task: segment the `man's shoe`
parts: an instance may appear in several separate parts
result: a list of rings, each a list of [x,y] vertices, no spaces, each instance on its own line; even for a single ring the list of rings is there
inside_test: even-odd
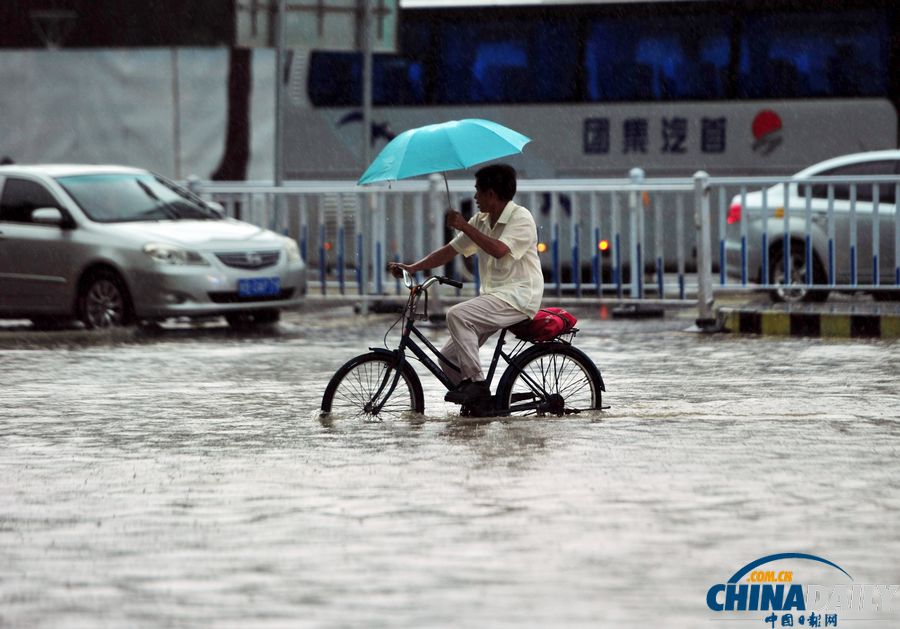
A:
[[[460,404],[469,404],[479,400],[489,398],[491,394],[490,389],[484,381],[479,381],[475,382],[468,380],[463,380],[456,388],[445,395],[445,401]]]
[[[457,384],[455,389],[450,389],[444,397],[444,402],[452,402],[455,401],[451,399],[455,394],[459,393],[472,385],[472,381],[470,379],[466,378],[467,379],[461,380]],[[461,404],[458,401],[457,404]]]

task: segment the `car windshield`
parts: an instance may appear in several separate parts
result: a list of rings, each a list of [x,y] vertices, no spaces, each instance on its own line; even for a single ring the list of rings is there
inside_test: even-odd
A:
[[[57,181],[76,202],[90,219],[99,222],[156,221],[165,220],[215,220],[223,218],[190,192],[152,174],[95,174],[59,177]]]

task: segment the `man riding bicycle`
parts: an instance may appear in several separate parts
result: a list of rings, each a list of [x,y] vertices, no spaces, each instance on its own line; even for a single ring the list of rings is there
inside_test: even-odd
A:
[[[446,318],[451,339],[441,350],[442,354],[459,367],[458,371],[442,360],[441,366],[445,373],[457,386],[444,397],[446,401],[461,404],[471,404],[490,397],[490,390],[484,381],[479,354],[479,347],[497,331],[534,316],[540,308],[544,285],[537,249],[537,229],[530,211],[512,201],[516,191],[516,170],[507,164],[494,164],[479,169],[475,175],[475,201],[479,211],[467,222],[458,211],[452,210],[447,213],[446,224],[460,232],[449,242],[413,264],[391,263],[388,268],[398,277],[404,269],[411,273],[427,270],[447,264],[458,254],[468,257],[479,252],[478,268],[481,281],[481,295],[448,308]]]

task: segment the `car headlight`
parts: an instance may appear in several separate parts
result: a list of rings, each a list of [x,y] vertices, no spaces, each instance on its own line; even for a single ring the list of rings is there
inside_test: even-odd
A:
[[[284,243],[288,262],[296,262],[301,260],[300,252],[299,247],[296,241],[291,238],[285,237],[284,239]]]
[[[143,246],[143,251],[155,261],[163,264],[180,265],[208,265],[208,263],[196,252],[165,244],[151,243]]]

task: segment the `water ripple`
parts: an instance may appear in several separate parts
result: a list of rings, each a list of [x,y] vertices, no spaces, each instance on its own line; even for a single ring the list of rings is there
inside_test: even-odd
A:
[[[740,565],[777,549],[834,556],[869,583],[900,583],[900,419],[900,344],[710,336],[584,318],[579,343],[603,369],[611,409],[603,414],[475,425],[457,421],[439,386],[426,379],[427,417],[385,423],[320,422],[316,410],[329,375],[350,356],[382,341],[386,318],[344,318],[307,329],[286,324],[282,334],[241,337],[217,331],[167,334],[125,342],[0,349],[0,626],[343,627],[355,626],[630,627],[665,620],[664,626],[685,627],[706,624],[705,590]],[[428,332],[439,343],[443,330]]]

